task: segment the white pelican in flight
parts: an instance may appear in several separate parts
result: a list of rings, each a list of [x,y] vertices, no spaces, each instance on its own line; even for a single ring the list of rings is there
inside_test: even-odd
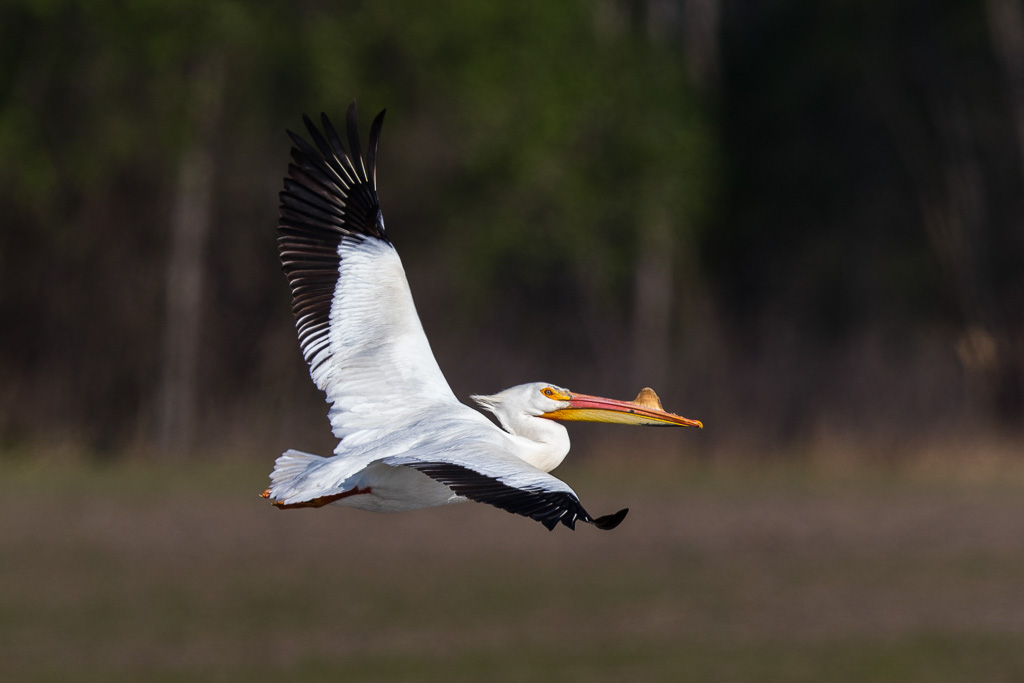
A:
[[[567,429],[553,420],[613,422],[622,424],[702,426],[700,422],[665,412],[653,391],[645,388],[635,401],[619,401],[575,393],[551,383],[529,383],[473,399],[496,416],[501,429],[482,414],[458,401],[439,369],[417,315],[400,258],[387,235],[376,191],[375,163],[384,110],[373,120],[366,157],[361,152],[354,101],[347,110],[347,151],[325,114],[321,119],[323,134],[304,116],[313,144],[288,131],[295,145],[282,194],[278,232],[279,253],[291,290],[300,346],[315,385],[326,394],[333,433],[340,441],[331,458],[289,450],[277,459],[265,497],[282,509],[338,504],[374,511],[405,511],[470,500],[484,503],[537,520],[550,530],[560,522],[572,529],[579,520],[611,530],[623,520],[628,509],[594,519],[570,487],[548,473],[563,461],[570,447]]]

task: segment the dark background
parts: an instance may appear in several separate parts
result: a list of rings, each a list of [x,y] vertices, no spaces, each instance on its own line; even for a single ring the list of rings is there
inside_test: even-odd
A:
[[[1024,417],[1024,22],[1019,2],[652,0],[633,2],[179,2],[89,3],[21,0],[0,8],[0,320],[0,445],[7,454],[62,449],[107,459],[133,452],[171,457],[257,451],[264,458],[285,445],[331,448],[320,401],[300,358],[274,246],[277,198],[291,147],[283,129],[302,130],[300,114],[326,112],[340,123],[349,100],[358,99],[364,137],[373,114],[388,107],[378,166],[379,190],[389,231],[404,260],[421,316],[442,367],[460,397],[538,380],[624,398],[651,384],[670,410],[702,419],[708,427],[696,447],[737,456],[792,453],[792,445],[834,438],[868,446],[872,454],[895,458],[920,440],[1018,438]]]
[[[1024,6],[1017,0],[593,0],[296,2],[4,0],[0,12],[0,660],[11,681],[530,681],[943,682],[1024,681]],[[487,505],[465,504],[387,516],[336,507],[280,512],[259,497],[276,456],[288,447],[326,454],[334,448],[323,402],[301,357],[275,243],[278,196],[302,113],[327,112],[339,126],[350,100],[358,98],[364,140],[373,114],[388,108],[378,160],[379,197],[437,359],[460,398],[534,380],[621,399],[652,385],[670,410],[705,422],[703,431],[570,425],[574,450],[557,472],[595,515],[631,508],[617,530],[545,528]]]

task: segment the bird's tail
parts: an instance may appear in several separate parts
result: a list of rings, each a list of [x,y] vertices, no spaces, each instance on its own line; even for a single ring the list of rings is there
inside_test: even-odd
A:
[[[325,457],[289,449],[276,460],[274,469],[270,476],[271,486],[264,492],[263,497],[268,497],[280,501],[285,501],[293,497],[303,489],[302,484],[311,468],[315,469],[320,464],[327,459]]]

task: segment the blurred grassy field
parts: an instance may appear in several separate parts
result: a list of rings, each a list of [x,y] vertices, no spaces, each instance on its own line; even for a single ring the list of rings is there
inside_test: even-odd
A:
[[[5,510],[0,523],[0,651],[6,680],[147,681],[200,680],[491,681],[1024,681],[1024,484],[1020,477],[932,477],[866,471],[844,476],[816,474],[814,469],[751,464],[729,469],[655,464],[639,473],[622,462],[597,461],[559,469],[592,512],[604,514],[628,504],[632,513],[617,531],[546,529],[486,506],[469,504],[400,515],[378,515],[343,509],[277,511],[255,496],[264,486],[270,461],[248,464],[96,467],[79,464],[31,465],[0,461],[0,484]]]

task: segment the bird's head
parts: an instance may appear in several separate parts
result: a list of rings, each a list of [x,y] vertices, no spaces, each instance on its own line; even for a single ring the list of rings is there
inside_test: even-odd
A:
[[[506,415],[518,414],[563,421],[582,421],[637,425],[662,426],[690,426],[702,428],[702,422],[670,413],[664,410],[655,392],[645,387],[634,401],[623,401],[575,393],[556,385],[544,383],[531,383],[510,388],[491,396],[471,396],[473,400],[496,415],[504,425]]]

